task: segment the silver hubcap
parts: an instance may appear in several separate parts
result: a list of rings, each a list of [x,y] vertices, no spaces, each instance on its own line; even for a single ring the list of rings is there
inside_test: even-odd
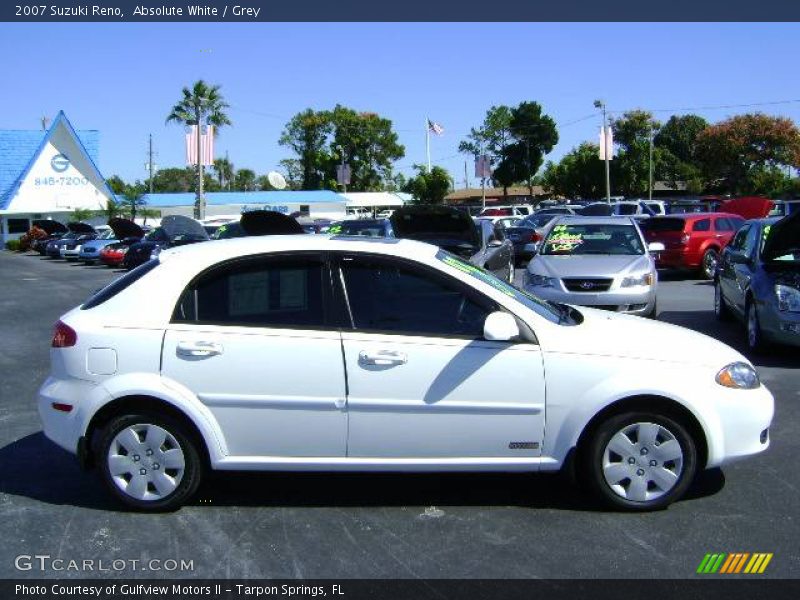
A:
[[[638,502],[652,501],[669,492],[679,480],[683,466],[683,453],[679,443],[673,434],[663,426],[653,423],[636,423],[627,426],[615,434],[608,443],[604,451],[602,467],[605,481],[616,494],[625,499]]]
[[[712,253],[705,254],[705,272],[708,277],[713,277],[715,273],[718,260],[716,254]]]
[[[114,482],[120,490],[129,496],[138,500],[153,501],[163,499],[174,491],[179,485],[185,470],[184,454],[177,441],[167,430],[153,424],[135,424],[121,431],[112,441],[107,458],[109,471]]]

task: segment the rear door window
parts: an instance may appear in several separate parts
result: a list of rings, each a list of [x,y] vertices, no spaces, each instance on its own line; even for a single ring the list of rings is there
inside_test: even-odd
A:
[[[291,255],[278,257],[261,257],[235,261],[211,269],[200,276],[184,291],[173,314],[173,321],[278,328],[324,328],[326,324],[324,275],[326,271],[323,259],[319,256],[304,256]]]
[[[711,219],[700,219],[695,221],[692,227],[692,231],[697,232],[706,232],[710,231],[711,223]]]

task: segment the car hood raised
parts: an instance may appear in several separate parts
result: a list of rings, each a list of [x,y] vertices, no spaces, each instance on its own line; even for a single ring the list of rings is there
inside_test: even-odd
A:
[[[590,278],[595,277],[611,277],[649,271],[650,263],[647,255],[546,255],[538,254],[529,262],[528,269],[531,273],[560,279],[578,277]]]
[[[747,359],[734,349],[713,338],[679,326],[639,317],[583,307],[575,307],[585,317],[581,325],[560,327],[557,334],[546,340],[545,351],[573,354],[622,357],[685,364],[703,365],[718,369],[730,363],[739,361],[749,363]]]
[[[111,218],[108,223],[114,232],[115,238],[118,240],[134,237],[139,238],[143,237],[144,233],[143,229],[137,224],[129,219],[119,218]]]
[[[427,207],[405,207],[399,208],[392,214],[390,221],[396,237],[412,239],[440,245],[436,240],[456,240],[461,243],[466,242],[477,248],[481,246],[478,228],[468,214],[452,207],[429,206]]]
[[[776,258],[790,253],[793,251],[797,252],[800,247],[800,210],[786,217],[771,225],[761,253],[762,259],[766,261],[770,261]]]
[[[71,222],[66,225],[70,232],[73,232],[81,234],[86,234],[95,233],[95,229],[90,225],[85,223],[79,222]]]
[[[209,236],[201,224],[196,220],[180,215],[170,215],[162,218],[160,227],[172,241],[179,237],[190,238],[196,241],[204,240],[208,240]]]
[[[240,219],[240,224],[243,231],[249,236],[277,235],[304,234],[305,232],[298,222],[293,218],[276,211],[258,210],[244,212]]]
[[[38,220],[34,220],[31,225],[37,227],[45,231],[48,235],[52,235],[55,233],[63,233],[68,231],[68,228],[63,224],[57,221],[52,220],[48,219],[42,219]]]

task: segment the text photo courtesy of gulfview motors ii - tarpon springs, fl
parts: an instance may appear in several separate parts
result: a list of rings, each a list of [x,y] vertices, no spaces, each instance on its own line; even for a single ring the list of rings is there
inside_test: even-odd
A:
[[[0,105],[0,568],[2,596],[70,593],[151,597],[369,596],[374,583],[389,597],[518,597],[535,593],[534,580],[616,580],[632,594],[680,585],[768,585],[797,576],[800,401],[800,89],[797,23],[561,22],[266,22],[269,2],[141,5],[138,10],[182,10],[182,14],[135,14],[133,3],[109,2],[97,23],[90,13],[35,18],[30,5],[0,21],[0,54],[6,58]],[[133,579],[192,586],[162,592],[118,585]]]

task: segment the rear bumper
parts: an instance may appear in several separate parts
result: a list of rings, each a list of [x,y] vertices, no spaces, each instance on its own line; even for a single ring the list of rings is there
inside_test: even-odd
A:
[[[669,249],[658,252],[655,259],[656,267],[660,269],[695,269],[700,267],[701,262],[701,258],[691,253],[687,252],[683,247],[679,249]]]
[[[96,388],[96,384],[86,381],[72,379],[66,380],[49,377],[41,386],[38,397],[38,411],[46,437],[62,448],[73,454],[77,454],[79,441],[83,434],[79,405],[80,399],[88,397]],[[72,409],[68,412],[54,408],[54,404],[72,405]]]

